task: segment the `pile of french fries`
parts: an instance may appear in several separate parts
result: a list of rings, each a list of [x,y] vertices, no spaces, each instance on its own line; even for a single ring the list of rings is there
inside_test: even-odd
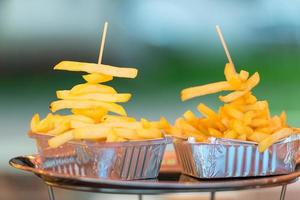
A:
[[[125,102],[129,101],[131,97],[131,93],[119,93],[112,87],[101,84],[113,80],[113,77],[136,78],[138,70],[134,68],[123,68],[100,64],[66,61],[62,61],[53,68],[56,70],[61,70],[87,72],[88,74],[82,76],[86,83],[80,84],[75,86],[69,90],[60,90],[56,92],[57,98],[61,100],[54,101],[50,105],[50,110],[53,112],[48,114],[44,119],[40,120],[39,114],[35,114],[31,121],[31,131],[35,133],[55,136],[48,141],[50,147],[55,148],[71,140],[80,140],[84,139],[89,140],[113,142],[121,141],[153,139],[163,137],[162,130],[168,131],[171,127],[163,116],[159,121],[149,121],[143,118],[139,121],[132,117],[128,117],[124,108],[117,103]],[[71,109],[71,114],[67,115],[53,114],[53,113],[62,109]],[[118,115],[112,115],[108,113],[113,113]]]
[[[271,116],[270,113],[268,103],[266,100],[260,101],[252,94],[252,89],[257,86],[260,80],[259,73],[255,73],[251,76],[249,76],[249,72],[242,70],[238,73],[234,68],[233,64],[227,63],[224,72],[226,80],[201,86],[192,87],[182,90],[181,95],[181,99],[184,101],[196,97],[224,91],[233,91],[225,96],[219,96],[219,99],[225,104],[216,111],[201,103],[197,106],[197,110],[202,114],[202,117],[197,117],[193,112],[189,110],[184,113],[183,116],[177,119],[171,131],[174,136],[182,138],[193,137],[198,141],[202,142],[206,141],[210,137],[234,139],[240,140],[257,142],[259,150],[261,153],[274,143],[295,133],[294,129],[289,127],[286,122],[286,114],[284,111],[279,115]]]

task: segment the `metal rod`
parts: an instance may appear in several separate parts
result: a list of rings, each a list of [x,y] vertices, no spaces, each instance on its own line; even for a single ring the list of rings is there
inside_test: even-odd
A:
[[[50,185],[46,186],[48,187],[48,192],[49,200],[55,200],[55,198],[52,186],[48,186]]]
[[[281,200],[285,200],[285,196],[287,188],[287,185],[283,185],[281,190],[280,199]]]
[[[210,196],[210,200],[215,200],[215,191],[212,191]]]
[[[138,194],[138,200],[142,200],[143,198],[142,194]]]

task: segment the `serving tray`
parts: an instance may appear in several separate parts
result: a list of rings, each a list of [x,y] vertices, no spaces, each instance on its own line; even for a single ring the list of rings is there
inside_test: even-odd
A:
[[[25,171],[31,172],[43,179],[49,186],[82,191],[107,193],[128,194],[156,194],[182,192],[204,192],[229,191],[247,189],[271,187],[285,185],[295,182],[300,175],[300,165],[297,165],[296,170],[290,174],[284,175],[260,177],[248,178],[217,179],[209,180],[203,180],[190,177],[176,172],[168,171],[164,171],[160,173],[157,179],[139,180],[128,181],[126,180],[118,180],[110,179],[94,178],[79,176],[74,176],[67,171],[59,173],[55,171],[45,170],[39,167],[41,160],[39,155],[31,155],[27,156],[21,156],[13,158],[8,163],[13,167]]]

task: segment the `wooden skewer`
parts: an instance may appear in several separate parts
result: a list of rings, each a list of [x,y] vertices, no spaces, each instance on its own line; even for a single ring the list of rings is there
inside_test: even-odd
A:
[[[234,65],[234,64],[232,60],[229,52],[225,41],[220,28],[219,25],[216,25],[216,28],[217,32],[222,44],[226,54],[228,60],[230,64],[232,64],[234,68]]]
[[[103,52],[105,44],[106,39],[106,35],[108,26],[108,22],[105,22],[103,30],[102,38],[100,47],[98,60],[98,64],[101,64],[102,62]]]

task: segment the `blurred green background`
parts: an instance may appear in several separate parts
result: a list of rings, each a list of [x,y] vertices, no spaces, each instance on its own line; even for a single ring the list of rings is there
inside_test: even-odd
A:
[[[259,98],[268,100],[273,114],[280,113],[282,109],[287,111],[289,124],[300,126],[299,80],[300,68],[300,3],[296,1],[278,1],[274,0],[260,1],[220,1],[216,0],[204,1],[131,0],[127,1],[117,0],[113,1],[105,0],[76,1],[64,0],[41,1],[35,0],[0,0],[0,88],[1,92],[0,107],[0,171],[14,170],[7,166],[8,158],[35,152],[34,142],[26,136],[32,114],[38,112],[44,116],[48,111],[48,104],[55,99],[55,91],[59,89],[67,89],[83,81],[81,77],[82,73],[74,73],[52,70],[53,66],[63,60],[70,60],[90,62],[96,62],[104,22],[108,20],[109,26],[103,63],[118,66],[132,66],[139,69],[138,79],[116,79],[108,84],[116,87],[119,92],[130,92],[134,94],[132,100],[125,105],[129,115],[139,118],[143,116],[150,119],[158,119],[162,114],[172,121],[187,109],[194,110],[199,102],[204,102],[215,108],[220,104],[215,94],[181,103],[179,96],[181,89],[224,79],[223,69],[227,60],[215,30],[215,24],[220,25],[237,69],[244,69],[251,72],[260,71],[261,82],[254,92]]]

